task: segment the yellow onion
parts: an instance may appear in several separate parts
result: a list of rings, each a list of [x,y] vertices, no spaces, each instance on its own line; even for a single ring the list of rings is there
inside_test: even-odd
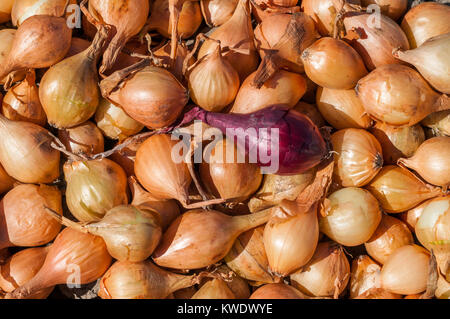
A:
[[[377,18],[377,23],[372,22],[372,18],[370,13],[349,13],[343,16],[343,23],[347,31],[351,30],[355,30],[357,34],[357,38],[352,41],[352,45],[360,55],[364,61],[366,66],[369,70],[373,70],[378,67],[385,65],[403,63],[392,55],[392,51],[399,48],[403,50],[408,50],[409,46],[408,39],[398,24],[389,18],[381,14]],[[378,21],[380,25],[378,26]]]
[[[89,234],[85,234],[69,228],[65,228],[56,238],[54,242],[50,247],[44,262],[42,266],[34,277],[26,283],[4,297],[11,298],[23,299],[43,289],[60,284],[78,284],[78,285],[90,283],[101,277],[110,266],[112,259],[108,253],[104,241],[99,237]]]
[[[351,299],[353,299],[359,296],[367,291],[371,289],[380,287],[380,277],[381,267],[367,255],[360,255],[354,259],[351,266],[351,270],[349,290],[349,295]]]
[[[67,6],[70,4],[77,4],[76,0],[15,0],[12,8],[11,15],[11,19],[14,26],[19,26],[27,19],[32,16],[37,15],[53,15],[51,16],[61,17],[65,15]]]
[[[100,130],[94,123],[88,121],[84,123],[75,127],[59,130],[58,137],[63,144],[69,152],[76,154],[83,154],[92,155],[100,153],[104,151],[104,138]]]
[[[293,286],[302,292],[310,296],[321,297],[334,297],[336,300],[345,289],[350,279],[350,265],[344,252],[342,246],[332,242],[319,243],[312,258],[302,269],[295,273],[291,274],[290,279]]]
[[[0,30],[0,64],[3,64],[11,49],[15,34],[17,30],[15,29],[4,29]],[[13,82],[20,80],[25,79],[26,71],[15,72]],[[6,78],[2,78],[4,79],[0,79],[0,84],[4,84]],[[1,17],[1,12],[0,15]]]
[[[128,177],[135,175],[134,170],[134,164],[137,150],[144,141],[137,139],[133,139],[133,137],[128,138],[121,143],[126,143],[127,146],[116,152],[109,157],[112,160],[117,163],[123,168],[126,173]],[[121,144],[117,144],[117,146]]]
[[[204,153],[205,161],[201,162],[199,170],[201,179],[210,193],[217,197],[224,199],[241,199],[238,201],[243,201],[256,192],[261,184],[263,176],[260,171],[259,167],[255,164],[249,162],[248,158],[240,162],[241,155],[235,144],[225,139],[216,143],[211,147],[205,148]]]
[[[301,56],[307,76],[318,85],[325,88],[342,90],[354,88],[359,80],[368,73],[361,57],[351,46],[342,40],[336,39],[329,37],[323,37],[315,42],[311,46],[304,50]]]
[[[168,66],[170,71],[184,86],[187,82],[183,73],[183,69],[185,61],[188,57],[189,53],[186,43],[179,41],[177,44],[177,54],[173,63],[171,63],[170,53],[171,49],[171,45],[169,42],[154,52],[154,56],[159,59],[160,59],[162,63]],[[195,57],[191,57],[186,63],[188,67],[195,63]]]
[[[440,136],[450,136],[450,110],[446,110],[439,112],[435,112],[431,114],[422,121],[421,124],[431,129]]]
[[[308,298],[299,291],[293,287],[283,283],[273,283],[271,284],[267,284],[261,287],[254,291],[250,298],[251,299],[306,299]]]
[[[7,93],[3,99],[2,106],[2,112],[5,117],[11,120],[18,121],[28,121],[43,126],[45,126],[47,122],[46,116],[39,99],[39,92],[35,82],[35,75],[34,70],[28,73],[24,81],[12,87]]]
[[[53,139],[47,130],[35,124],[27,122],[18,122],[9,120],[0,114],[0,162],[7,173],[13,178],[23,183],[50,183],[60,176],[59,171],[60,152],[52,148],[51,144]]]
[[[60,224],[47,215],[44,206],[50,207],[59,214],[62,215],[61,193],[57,188],[44,185],[21,184],[15,187],[4,196],[1,203],[1,216],[0,216],[2,228],[1,233],[2,239],[0,243],[0,248],[15,246],[27,247],[38,246],[46,244],[53,240],[60,231]]]
[[[28,281],[33,278],[42,266],[47,255],[49,247],[30,248],[25,249],[9,257],[3,265],[0,265],[0,288],[5,292],[11,292],[20,286],[24,285]],[[30,299],[45,299],[53,291],[54,287],[48,287],[28,297]]]
[[[95,119],[97,126],[106,137],[113,139],[117,139],[121,141],[132,135],[139,133],[145,126],[136,121],[129,116],[125,112],[121,107],[117,106],[105,99],[101,97],[97,110],[95,114]]]
[[[66,203],[71,213],[81,222],[87,222],[100,221],[106,212],[116,206],[128,203],[126,190],[127,186],[127,181],[125,173],[119,165],[108,159],[102,159],[100,160],[78,161],[66,162],[64,166],[64,173],[67,184],[66,195]]]
[[[294,107],[302,97],[306,91],[306,82],[304,77],[299,74],[281,70],[279,70],[267,81],[259,89],[252,84],[257,73],[252,73],[242,84],[239,90],[232,108],[230,112],[235,113],[251,113],[273,104],[286,104],[290,107]]]
[[[0,23],[4,23],[9,21],[11,18],[11,13],[13,5],[15,0],[4,0],[6,1],[2,1],[0,5]]]
[[[381,13],[387,16],[393,20],[397,20],[404,15],[407,9],[408,1],[406,0],[361,0],[361,4],[365,7],[372,5],[377,5],[381,9]]]
[[[450,32],[450,26],[448,22],[450,18],[450,9],[447,5],[434,2],[424,2],[416,6],[407,12],[401,23],[401,27],[407,36],[412,49],[422,45],[427,40],[433,37]]]
[[[383,165],[383,158],[381,145],[373,135],[362,129],[349,128],[338,131],[331,136],[331,142],[333,146],[333,150],[337,153],[334,158],[335,162],[335,167],[333,172],[335,181],[345,187],[353,186],[356,187],[361,187],[368,184],[379,172]]]
[[[299,101],[294,107],[293,109],[305,115],[319,128],[325,126],[325,121],[318,109],[315,105],[303,102],[304,101]]]
[[[2,194],[8,191],[13,188],[14,183],[14,179],[9,176],[6,172],[1,164],[0,165],[0,194]]]
[[[424,180],[431,184],[441,186],[446,190],[450,185],[450,137],[444,137],[435,137],[427,140],[421,144],[412,157],[408,158],[402,158],[398,160],[398,163],[417,172]]]
[[[113,65],[110,70],[106,71],[102,77],[106,75],[110,75],[115,72],[123,69],[133,65],[142,59],[137,56],[133,56],[134,54],[141,55],[146,55],[149,53],[148,42],[140,41],[139,38],[134,38],[127,42],[125,46],[119,54],[116,61]]]
[[[366,190],[354,187],[347,187],[339,190],[331,194],[327,199],[323,208],[319,219],[320,231],[338,243],[347,246],[357,246],[362,244],[371,238],[378,226],[381,220],[381,212],[377,200]]]
[[[401,60],[409,63],[415,66],[420,73],[431,85],[435,89],[443,93],[450,94],[450,78],[449,74],[450,66],[450,32],[429,39],[416,49],[405,51],[398,50],[394,52],[394,56]]]
[[[425,140],[425,134],[423,128],[419,124],[411,126],[397,127],[392,126],[378,122],[377,122],[370,132],[376,137],[380,144],[383,151],[384,164],[396,164],[398,159],[402,157],[411,157],[418,148]]]
[[[372,122],[370,118],[365,112],[364,108],[360,100],[356,94],[355,90],[336,90],[318,87],[316,98],[316,103],[320,112],[327,122],[337,129],[356,128],[368,128],[371,126]]]
[[[412,232],[415,232],[415,227],[419,218],[422,213],[424,209],[428,204],[430,202],[434,200],[435,199],[429,199],[421,204],[399,215],[400,219],[405,223]]]
[[[194,65],[187,75],[189,83],[190,96],[195,104],[208,111],[219,112],[228,105],[233,102],[238,92],[240,84],[239,74],[227,60],[223,57],[220,43],[218,43],[216,50],[205,56]]]
[[[438,281],[437,284],[437,288],[435,292],[435,294],[436,298],[441,299],[450,299],[450,282],[447,281],[443,276],[439,275]]]
[[[450,101],[445,94],[441,95],[431,88],[418,72],[404,65],[393,64],[379,67],[360,80],[356,88],[357,93],[367,113],[376,119],[387,124],[395,126],[411,126],[418,123],[430,114],[434,112],[450,109]]]
[[[207,25],[211,27],[218,26],[223,24],[230,19],[234,12],[236,7],[239,0],[201,0],[200,3],[203,16]]]
[[[319,237],[319,226],[317,216],[317,204],[312,205],[308,211],[302,211],[296,203],[284,200],[278,207],[274,208],[273,215],[266,225],[264,232],[264,244],[268,259],[271,272],[281,277],[287,276],[306,264],[310,260],[313,255],[317,245]]]
[[[261,226],[243,233],[237,238],[232,247],[224,259],[228,267],[241,277],[254,282],[255,284],[270,283],[275,282],[275,277],[269,272],[269,264],[264,245],[264,230],[265,226]]]
[[[397,166],[389,165],[383,167],[379,173],[370,183],[366,188],[376,197],[383,210],[389,213],[400,213],[415,207],[425,200],[439,196],[443,193],[441,189],[424,183],[410,172]]]
[[[387,215],[383,215],[380,224],[369,240],[364,244],[367,252],[371,257],[381,264],[384,264],[388,258],[394,251],[400,247],[414,243],[413,236],[405,223],[394,217]]]
[[[236,299],[236,297],[231,290],[227,285],[224,280],[220,279],[214,279],[207,282],[193,295],[191,299]]]
[[[227,287],[229,288],[236,299],[248,299],[251,293],[247,281],[237,275],[226,265],[224,264],[219,266],[212,271],[213,276],[204,278],[200,284],[202,290],[204,282],[211,281],[215,279],[223,280]],[[221,285],[216,283],[214,286]]]
[[[429,262],[430,256],[426,249],[416,245],[406,245],[395,250],[386,261],[381,270],[381,288],[385,289],[393,293],[407,295],[420,293],[426,290],[429,271]]]
[[[229,20],[214,30],[209,36],[212,39],[220,41],[223,47],[227,46],[234,49],[239,49],[239,52],[235,50],[230,51],[226,56],[227,60],[238,73],[241,82],[257,69],[258,61],[258,55],[253,40],[254,37],[253,30],[251,23],[251,17],[248,0],[240,0],[233,15]],[[211,53],[216,49],[216,41],[206,40],[202,45],[198,53],[198,60]]]

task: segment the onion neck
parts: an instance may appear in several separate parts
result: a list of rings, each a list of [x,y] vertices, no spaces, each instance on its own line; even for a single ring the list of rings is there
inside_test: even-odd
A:
[[[232,217],[232,221],[234,228],[241,233],[259,226],[266,223],[270,218],[272,214],[272,208],[268,208],[259,212],[251,214],[239,216]]]
[[[199,283],[201,278],[204,276],[198,275],[194,275],[188,276],[175,274],[171,273],[169,276],[168,281],[168,289],[166,292],[168,296],[170,294],[181,289],[187,288]]]
[[[105,43],[109,35],[109,29],[103,25],[99,25],[97,34],[96,35],[91,45],[86,51],[87,58],[92,61],[93,61],[97,62],[99,58]]]

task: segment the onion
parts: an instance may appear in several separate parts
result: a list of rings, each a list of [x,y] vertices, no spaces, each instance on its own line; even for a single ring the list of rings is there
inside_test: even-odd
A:
[[[209,111],[219,112],[228,105],[233,102],[238,92],[240,84],[239,74],[227,60],[223,57],[220,43],[218,42],[216,50],[205,56],[189,70],[187,77],[189,81],[189,87],[191,98],[195,104]]]
[[[185,78],[183,71],[185,60],[188,59],[189,54],[189,60],[185,62],[188,68],[195,63],[195,57],[190,57],[189,53],[190,53],[187,47],[186,43],[180,41],[177,45],[177,54],[174,62],[172,64],[170,57],[171,46],[170,42],[166,44],[154,52],[154,56],[158,59],[160,59],[161,63],[168,66],[170,71],[183,85],[187,84],[187,80]]]
[[[0,247],[2,248],[15,246],[28,247],[40,246],[48,243],[56,237],[60,230],[60,225],[46,214],[44,206],[50,207],[61,215],[62,214],[61,193],[57,188],[43,185],[22,184],[14,188],[5,195],[1,203],[1,213],[0,217],[2,225]]]
[[[273,104],[287,104],[292,109],[302,97],[306,91],[306,82],[303,76],[295,73],[288,72],[283,70],[279,70],[267,81],[259,89],[253,85],[256,75],[256,73],[252,73],[242,84],[239,90],[230,113],[251,113],[260,110]]]
[[[238,50],[232,50],[225,56],[227,60],[239,74],[240,82],[244,81],[250,74],[256,70],[258,63],[258,55],[253,40],[254,36],[250,16],[250,12],[248,0],[240,0],[233,15],[229,20],[212,32],[209,36],[212,39],[220,41],[223,47],[227,46],[233,49],[240,49]],[[216,45],[215,41],[207,40],[202,45],[198,54],[198,60],[211,53],[216,49]]]
[[[372,124],[370,117],[365,113],[363,105],[354,90],[336,90],[318,87],[316,98],[316,103],[320,112],[327,122],[337,129],[356,128],[361,128],[365,129],[370,127]]]
[[[204,160],[200,165],[199,170],[201,179],[210,193],[217,197],[224,199],[236,199],[233,201],[244,201],[257,191],[262,181],[262,175],[259,168],[256,164],[250,163],[247,158],[244,162],[240,162],[238,158],[239,157],[238,150],[235,145],[228,146],[229,141],[221,140],[215,144],[212,148],[205,149],[204,154],[204,158],[209,157],[206,163]]]
[[[60,17],[44,16],[34,16],[26,20],[20,27],[15,34],[9,53],[3,62],[0,68],[0,79],[2,79],[12,72],[32,68],[46,68],[58,62],[65,57],[70,47],[71,37],[72,31],[67,26],[66,20]]]
[[[14,183],[14,179],[11,178],[6,172],[1,164],[0,165],[0,194],[2,194],[8,191],[13,188]]]
[[[384,264],[388,258],[394,251],[400,247],[414,243],[413,236],[405,223],[394,217],[387,215],[383,215],[380,224],[369,240],[364,244],[367,252],[374,259],[381,264]]]
[[[315,253],[311,260],[299,271],[291,275],[290,279],[293,286],[302,292],[310,296],[323,297],[328,297],[333,296],[336,300],[347,286],[350,278],[350,266],[342,247],[332,242],[325,242],[319,244]]]
[[[423,129],[419,124],[411,126],[397,127],[391,126],[378,122],[370,131],[377,139],[381,145],[383,152],[383,157],[385,164],[396,164],[398,159],[402,157],[411,157],[417,149],[425,140],[425,134]]]
[[[73,127],[86,121],[95,114],[99,101],[98,77],[96,64],[99,58],[108,35],[105,28],[101,28],[97,34],[90,47],[81,53],[64,60],[54,66],[47,71],[40,82],[39,95],[42,105],[47,115],[48,121],[50,125],[60,129]]]
[[[309,104],[302,101],[299,101],[294,107],[293,109],[307,116],[318,128],[323,128],[321,127],[325,126],[325,121],[315,105]]]
[[[401,27],[407,36],[412,49],[419,47],[427,40],[433,37],[450,32],[450,27],[448,23],[450,16],[450,9],[447,5],[434,2],[421,3],[407,12],[401,23]]]
[[[308,299],[302,293],[293,287],[283,283],[275,283],[269,284],[263,286],[259,288],[255,291],[253,293],[250,297],[250,299]]]
[[[100,73],[110,69],[114,65],[121,50],[125,45],[133,36],[137,35],[144,25],[149,13],[149,0],[89,0],[89,10],[96,20],[113,27],[115,34],[109,43],[107,48],[103,56],[102,64],[100,67]]]
[[[174,299],[191,299],[191,297],[199,290],[194,286],[190,286],[192,287],[184,288],[183,288],[172,293]]]
[[[18,287],[23,285],[28,281],[33,278],[42,266],[47,255],[49,247],[30,248],[20,251],[8,258],[4,264],[0,266],[0,288],[5,292],[11,292]],[[54,287],[49,287],[27,297],[30,299],[45,299],[53,291]]]
[[[435,294],[436,298],[441,299],[450,299],[450,282],[446,281],[444,277],[440,275],[439,276],[437,284],[437,288],[435,292]]]
[[[430,257],[428,251],[421,247],[416,245],[406,245],[395,250],[386,261],[381,270],[381,287],[393,293],[406,295],[411,294],[416,294],[425,291],[427,284],[427,280],[429,271],[429,261]]]
[[[419,218],[422,213],[424,209],[428,204],[429,203],[435,199],[429,199],[421,204],[399,215],[400,219],[407,225],[412,232],[415,232],[415,227]]]
[[[204,278],[200,284],[202,291],[204,282],[213,281],[216,279],[223,281],[226,285],[231,291],[234,297],[232,298],[241,299],[248,299],[251,293],[247,281],[236,275],[228,266],[224,264],[218,267],[213,270],[212,274],[214,274],[213,279],[209,278]]]
[[[121,107],[117,106],[105,99],[101,98],[99,105],[95,114],[95,118],[98,127],[105,136],[112,139],[117,139],[121,141],[132,135],[139,133],[144,127],[144,126],[130,117],[125,112]]]
[[[319,226],[317,216],[317,205],[312,205],[308,211],[303,211],[295,202],[291,202],[284,200],[278,207],[274,209],[273,215],[266,225],[264,232],[264,243],[270,267],[270,271],[280,277],[285,277],[297,270],[308,262],[313,255],[317,245],[319,237]]]
[[[76,154],[82,154],[93,155],[104,151],[104,140],[103,136],[101,132],[96,125],[89,121],[86,122],[73,128],[71,128],[58,131],[58,136],[61,141],[69,152]]]
[[[66,195],[66,203],[71,213],[81,222],[89,222],[100,221],[108,210],[119,205],[127,204],[127,195],[126,190],[127,186],[127,182],[125,173],[119,165],[108,159],[100,160],[78,161],[68,162],[64,163],[64,173],[67,184]]]
[[[98,295],[103,299],[164,299],[172,293],[183,288],[190,287],[198,283],[201,277],[197,275],[186,276],[173,273],[158,267],[151,262],[147,261],[139,262],[135,263],[126,261],[122,262],[118,261],[113,264],[104,275],[100,282],[100,290]]]
[[[39,99],[39,92],[35,82],[35,73],[33,71],[27,73],[26,79],[22,82],[12,87],[5,96],[2,103],[2,112],[5,117],[11,120],[18,121],[28,121],[37,124],[41,126],[45,126],[47,122],[46,116]]]
[[[7,294],[5,298],[14,298],[23,299],[43,289],[60,284],[70,283],[75,279],[77,284],[86,284],[94,281],[103,275],[110,265],[112,258],[108,253],[104,241],[99,237],[89,234],[84,234],[66,227],[57,237],[49,249],[43,265],[34,277],[26,283],[12,292]],[[79,277],[74,279],[74,270]]]
[[[67,6],[70,4],[77,4],[76,0],[15,0],[12,8],[11,17],[12,22],[14,26],[19,26],[27,19],[32,16],[39,15],[48,15],[52,16],[61,17],[65,15]]]
[[[341,40],[328,37],[323,37],[315,42],[311,46],[304,50],[301,57],[308,77],[321,87],[325,87],[331,89],[351,89],[355,87],[358,81],[368,73],[361,57],[349,44]]]
[[[357,34],[357,38],[352,41],[352,45],[362,58],[369,70],[373,70],[378,67],[385,65],[403,63],[392,55],[393,49],[400,48],[407,51],[409,47],[408,39],[398,24],[389,18],[383,15],[378,16],[380,27],[371,22],[371,13],[347,13],[343,18],[343,22],[347,31],[351,30],[355,30]]]
[[[175,220],[164,234],[161,243],[156,249],[153,255],[153,259],[158,266],[176,269],[196,269],[205,267],[213,264],[225,257],[232,247],[235,240],[241,233],[266,223],[270,216],[272,210],[267,210],[257,213],[247,215],[231,217],[214,210],[208,211],[200,209],[189,211],[183,214]]]
[[[446,136],[450,136],[450,110],[445,110],[447,111],[436,112],[431,114],[422,121],[421,124],[429,128],[430,128],[440,136],[444,135]]]
[[[50,183],[59,177],[59,167],[60,153],[51,147],[52,139],[47,130],[33,123],[11,121],[0,115],[0,162],[8,174],[13,178],[23,183]]]
[[[344,187],[354,186],[355,187],[361,187],[368,184],[379,172],[383,165],[383,158],[381,145],[373,135],[362,129],[350,128],[338,131],[331,136],[331,142],[333,145],[333,150],[338,153],[335,157],[335,168],[333,173],[336,181]]]
[[[354,298],[357,299],[402,299],[402,295],[392,293],[384,289],[380,288],[373,288],[368,290],[362,294]]]
[[[9,21],[11,18],[11,12],[14,1],[15,0],[4,0],[0,5],[0,23],[4,23]]]
[[[446,95],[440,95],[432,89],[420,75],[421,74],[406,66],[393,64],[379,67],[368,75],[360,80],[356,88],[356,91],[367,113],[376,119],[387,124],[395,126],[411,126],[418,123],[431,113],[448,109],[450,108],[450,101]]]
[[[236,297],[231,290],[227,285],[222,279],[214,279],[207,282],[193,295],[191,299],[236,299]]]
[[[421,144],[413,156],[409,158],[402,158],[398,160],[398,163],[417,172],[423,179],[429,183],[443,187],[445,191],[450,185],[450,137],[434,137]]]
[[[381,220],[381,212],[377,200],[366,190],[354,187],[347,187],[339,190],[333,193],[328,197],[319,219],[320,231],[338,243],[347,246],[357,246],[362,244],[369,240],[377,228]]]
[[[408,171],[399,167],[391,165],[386,165],[370,183],[366,188],[376,197],[384,211],[391,213],[400,213],[413,208],[425,200],[442,195],[442,189],[424,183]]]
[[[15,34],[17,30],[15,29],[3,29],[1,30],[0,31],[0,63],[2,66],[4,62],[8,55],[9,55],[14,38]],[[24,79],[26,74],[26,71],[21,71],[19,72],[15,72],[13,76],[14,77],[12,82],[15,82]],[[4,82],[8,79],[4,78],[0,80],[0,84],[4,84]]]
[[[278,7],[276,6],[285,7],[292,7],[298,4],[298,0],[254,0],[256,4],[260,5],[264,5],[270,7]]]
[[[350,284],[349,288],[350,294],[350,298],[354,299],[373,288],[379,288],[380,284],[380,277],[381,267],[367,255],[360,255],[353,260],[351,267]]]
[[[234,12],[236,8],[237,4],[239,0],[201,0],[200,3],[203,16],[207,25],[211,27],[218,26],[223,24],[230,19]]]
[[[408,4],[408,0],[388,0],[390,1],[384,0],[361,0],[361,4],[365,7],[367,7],[374,4],[379,6],[381,13],[387,16],[393,20],[397,20],[404,15],[407,9]]]
[[[73,37],[71,41],[71,46],[65,58],[68,58],[80,53],[84,51],[90,47],[91,43],[90,41],[86,40],[81,38]]]
[[[121,142],[127,145],[120,150],[112,154],[109,158],[120,165],[124,170],[128,177],[135,175],[134,168],[134,164],[137,150],[144,141],[131,137]],[[115,146],[119,147],[120,143]]]

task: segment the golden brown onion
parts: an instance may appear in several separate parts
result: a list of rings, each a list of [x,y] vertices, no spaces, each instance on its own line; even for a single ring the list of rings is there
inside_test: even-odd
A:
[[[283,283],[270,283],[272,284],[267,284],[261,287],[254,291],[250,298],[251,299],[306,299],[308,298],[299,291],[293,287]]]
[[[1,30],[0,31],[0,64],[3,64],[9,53],[14,39],[15,34],[17,30],[15,29],[3,29]],[[16,72],[14,76],[13,82],[21,80],[25,78],[26,72],[27,71],[19,71],[21,72]],[[7,78],[2,78],[4,79],[0,79],[0,84],[4,84],[6,79]]]
[[[19,26],[27,19],[32,16],[39,15],[49,15],[59,17],[61,17],[65,15],[68,4],[77,4],[77,0],[15,0],[12,8],[11,15],[11,19],[14,26]]]
[[[136,156],[136,153],[138,149],[143,142],[143,141],[138,139],[134,139],[131,137],[123,141],[122,143],[127,143],[127,146],[116,152],[109,157],[112,160],[117,163],[123,168],[126,173],[128,177],[135,175],[134,170],[134,164]],[[131,143],[129,139],[133,139]],[[121,144],[119,142],[116,146]]]
[[[14,183],[14,179],[9,176],[6,172],[1,164],[0,165],[0,194],[2,194],[8,191],[13,188]]]
[[[211,27],[215,27],[219,26],[223,24],[230,19],[234,12],[238,2],[238,0],[201,0],[200,3],[203,16],[207,25]]]
[[[104,139],[102,133],[94,123],[89,121],[72,128],[59,130],[58,137],[65,146],[68,151],[75,154],[83,154],[92,155],[100,153],[104,151]]]
[[[248,299],[251,293],[247,281],[237,275],[226,265],[224,264],[213,270],[214,275],[210,278],[208,277],[204,278],[200,284],[201,287],[203,283],[213,280],[211,279],[217,279],[221,280],[223,279],[225,283],[231,291],[236,299]]]
[[[171,63],[170,54],[171,49],[171,45],[169,42],[154,52],[154,56],[159,59],[160,59],[163,64],[168,65],[171,73],[184,85],[188,82],[187,81],[183,73],[183,69],[186,58],[187,59],[189,52],[188,47],[187,49],[186,43],[179,41],[177,45],[177,54],[174,63]],[[191,57],[189,61],[186,61],[188,67],[195,63],[195,58]]]
[[[350,285],[350,298],[353,299],[359,296],[369,290],[375,288],[379,288],[380,284],[380,277],[381,267],[367,255],[360,255],[354,259],[351,266]]]
[[[227,285],[224,280],[220,279],[214,279],[207,282],[193,295],[191,299],[236,299],[236,297],[231,290]]]
[[[450,110],[445,110],[447,111],[435,112],[431,114],[422,121],[421,124],[427,127],[432,129],[433,131],[434,132],[441,136],[443,135],[448,136],[450,136]]]
[[[4,0],[6,1],[2,1],[0,5],[0,23],[4,23],[9,21],[11,18],[11,13],[13,5],[15,0]]]

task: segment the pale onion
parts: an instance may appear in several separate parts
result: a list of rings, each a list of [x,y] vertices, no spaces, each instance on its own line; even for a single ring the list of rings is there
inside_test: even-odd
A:
[[[214,279],[207,282],[193,295],[191,299],[236,299],[236,297],[231,290],[227,285],[224,280],[220,279]]]
[[[64,145],[68,151],[74,154],[83,154],[92,155],[100,153],[104,151],[104,138],[101,132],[95,124],[89,121],[75,127],[61,130],[60,129],[58,133],[58,137]]]
[[[305,115],[319,128],[325,126],[325,121],[318,109],[315,105],[303,102],[304,101],[299,101],[294,107],[293,109]]]
[[[234,12],[237,6],[238,0],[201,0],[200,3],[203,16],[205,21],[207,25],[211,27],[215,27],[219,26],[223,24],[230,19]]]
[[[356,91],[367,113],[376,119],[390,125],[397,126],[411,126],[418,123],[430,114],[434,112],[450,109],[450,100],[445,94],[441,95],[432,89],[419,73],[411,68],[403,65],[392,64],[378,67],[368,75],[360,80],[356,87]]]
[[[17,30],[15,29],[4,29],[0,30],[0,64],[3,64],[11,49],[15,34]],[[24,79],[27,71],[22,71],[20,72],[16,72],[14,76],[13,82]],[[4,79],[0,79],[0,84],[4,84],[6,80],[6,78],[2,78]]]
[[[407,0],[361,0],[361,4],[365,7],[372,5],[377,5],[381,9],[381,13],[389,17],[393,20],[397,20],[404,15],[407,10],[408,2]]]
[[[357,246],[362,244],[369,240],[377,228],[381,220],[381,212],[376,198],[370,194],[367,190],[354,187],[347,187],[339,190],[329,195],[322,210],[321,215],[319,219],[320,231],[338,243],[347,246]]]
[[[421,293],[426,290],[429,271],[429,262],[430,256],[427,250],[417,245],[406,245],[395,250],[386,261],[381,270],[381,287],[393,293],[405,295]]]
[[[448,22],[450,18],[450,9],[447,5],[434,2],[425,2],[416,6],[407,12],[401,23],[401,27],[408,38],[411,48],[416,48],[422,45],[427,40],[433,37],[450,32],[450,26]]]
[[[325,88],[341,90],[351,89],[355,87],[358,81],[368,73],[361,57],[351,46],[342,40],[329,37],[323,37],[315,42],[311,46],[304,50],[301,56],[307,76],[318,85]]]
[[[0,165],[0,194],[2,194],[8,191],[13,188],[14,183],[14,179],[9,176],[6,172],[1,164]]]
[[[117,106],[105,99],[101,98],[95,115],[95,119],[97,126],[106,137],[113,139],[117,139],[121,141],[132,135],[139,133],[145,126],[138,122],[133,119],[119,106]]]
[[[39,15],[49,15],[59,17],[65,16],[66,12],[67,6],[73,4],[77,4],[77,0],[15,0],[12,8],[11,15],[11,19],[14,26],[19,26],[27,19],[32,16]]]
[[[320,112],[327,122],[337,129],[356,128],[361,128],[365,129],[370,127],[372,124],[370,117],[366,114],[363,106],[360,100],[356,94],[355,90],[336,90],[318,87],[316,98],[316,103]]]
[[[383,215],[380,224],[369,240],[364,243],[367,252],[371,257],[381,264],[384,264],[388,258],[394,251],[400,247],[414,243],[413,236],[405,223],[394,217],[387,215]]]
[[[422,121],[421,124],[429,128],[430,128],[440,136],[444,135],[446,136],[450,136],[450,110],[447,110],[439,112],[435,112],[431,114]]]
[[[11,13],[13,5],[15,0],[5,0],[0,3],[0,23],[4,23],[9,21],[11,18]]]
[[[367,255],[361,255],[352,260],[351,270],[349,292],[350,299],[354,299],[367,291],[371,289],[380,287],[380,277],[381,267]]]
[[[336,300],[345,289],[350,279],[350,265],[342,247],[333,242],[324,242],[319,244],[311,260],[298,272],[291,274],[290,279],[293,286],[302,292],[310,296],[321,297],[334,297]]]
[[[293,287],[283,283],[271,283],[263,286],[254,291],[250,298],[251,299],[261,299],[259,300],[266,299],[308,299],[305,295]]]

